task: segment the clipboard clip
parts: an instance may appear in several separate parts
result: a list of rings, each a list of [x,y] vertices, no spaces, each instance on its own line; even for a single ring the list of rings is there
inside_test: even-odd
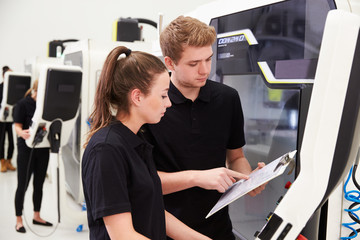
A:
[[[294,157],[290,157],[289,153],[288,153],[284,155],[281,159],[277,165],[274,170],[274,173],[279,167],[283,166],[288,165],[290,166],[290,171],[288,173],[289,176],[293,171],[295,167],[295,161]]]

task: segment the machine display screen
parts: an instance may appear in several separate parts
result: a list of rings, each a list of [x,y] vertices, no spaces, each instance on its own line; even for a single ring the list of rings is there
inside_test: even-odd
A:
[[[7,104],[11,105],[15,105],[21,98],[23,98],[26,92],[30,87],[31,81],[31,77],[29,76],[21,76],[11,75],[9,76],[8,87],[8,93],[12,93],[8,95],[7,100]]]
[[[229,58],[238,57],[242,55],[241,51],[246,51],[247,49],[247,43],[246,38],[244,34],[239,34],[225,37],[221,37],[217,39],[217,44],[218,48],[217,55],[217,59],[225,59]]]
[[[213,59],[212,77],[221,83],[221,75],[228,74],[261,73],[257,62],[265,61],[269,66],[275,77],[280,78],[287,78],[291,79],[300,76],[304,76],[308,78],[314,78],[316,66],[322,38],[323,29],[328,11],[335,8],[333,1],[323,0],[291,0],[277,3],[243,11],[222,17],[212,19],[210,25],[214,26],[218,35],[216,44],[213,47],[214,55],[217,57]],[[298,68],[292,68],[289,72],[289,66],[301,66]],[[250,36],[254,38],[255,42],[250,40]],[[247,31],[247,34],[242,33],[243,29]]]
[[[77,112],[80,100],[80,96],[82,77],[82,73],[77,71],[65,71],[61,70],[49,69],[47,73],[46,92],[44,102],[43,119],[49,121],[59,118],[64,121],[74,118]]]

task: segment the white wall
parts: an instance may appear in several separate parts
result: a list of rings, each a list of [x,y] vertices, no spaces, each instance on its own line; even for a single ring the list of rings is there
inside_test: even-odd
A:
[[[59,1],[51,0],[0,0],[0,67],[8,65],[15,71],[24,71],[24,60],[37,56],[46,57],[48,54],[48,42],[53,40],[76,39],[83,39],[88,38],[101,41],[110,41],[112,36],[112,25],[113,21],[121,17],[144,18],[157,22],[159,12],[164,13],[164,23],[167,24],[179,15],[186,14],[201,5],[211,2],[211,0],[185,0],[179,1],[157,0],[130,0],[126,1],[122,0],[63,0]],[[151,42],[157,38],[157,31],[154,27],[144,24],[143,38]]]

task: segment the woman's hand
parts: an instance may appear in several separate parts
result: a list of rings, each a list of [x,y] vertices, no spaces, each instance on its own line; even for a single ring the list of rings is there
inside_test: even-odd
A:
[[[14,126],[15,130],[18,136],[26,140],[27,139],[31,136],[30,135],[29,129],[22,129],[23,125],[22,123],[16,123],[15,121]]]
[[[27,139],[30,137],[30,133],[29,129],[25,129],[21,131],[20,132],[20,137],[21,137],[26,140]]]

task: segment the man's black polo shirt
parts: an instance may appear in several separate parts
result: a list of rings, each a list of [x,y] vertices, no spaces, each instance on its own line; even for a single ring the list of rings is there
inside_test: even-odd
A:
[[[151,239],[157,239],[161,240],[166,239],[165,220],[161,183],[156,170],[152,157],[152,147],[139,137],[132,132],[118,120],[111,124],[111,125],[100,130],[93,135],[84,153],[82,164],[82,177],[84,193],[87,206],[88,221],[90,232],[90,239],[110,239],[103,221],[103,217],[126,212],[131,212],[134,229],[138,232]]]
[[[226,150],[240,148],[245,144],[243,128],[243,115],[239,96],[236,90],[228,86],[208,80],[205,86],[201,88],[198,98],[194,102],[184,97],[172,83],[170,84],[169,95],[172,105],[158,124],[145,126],[145,135],[154,146],[154,159],[158,170],[166,172],[174,172],[186,170],[203,170],[226,166]],[[207,190],[196,187],[164,196],[165,208],[189,226],[205,234],[214,239],[233,239],[232,228],[227,208],[222,210],[205,220],[205,217],[218,200],[221,194],[214,190]]]

